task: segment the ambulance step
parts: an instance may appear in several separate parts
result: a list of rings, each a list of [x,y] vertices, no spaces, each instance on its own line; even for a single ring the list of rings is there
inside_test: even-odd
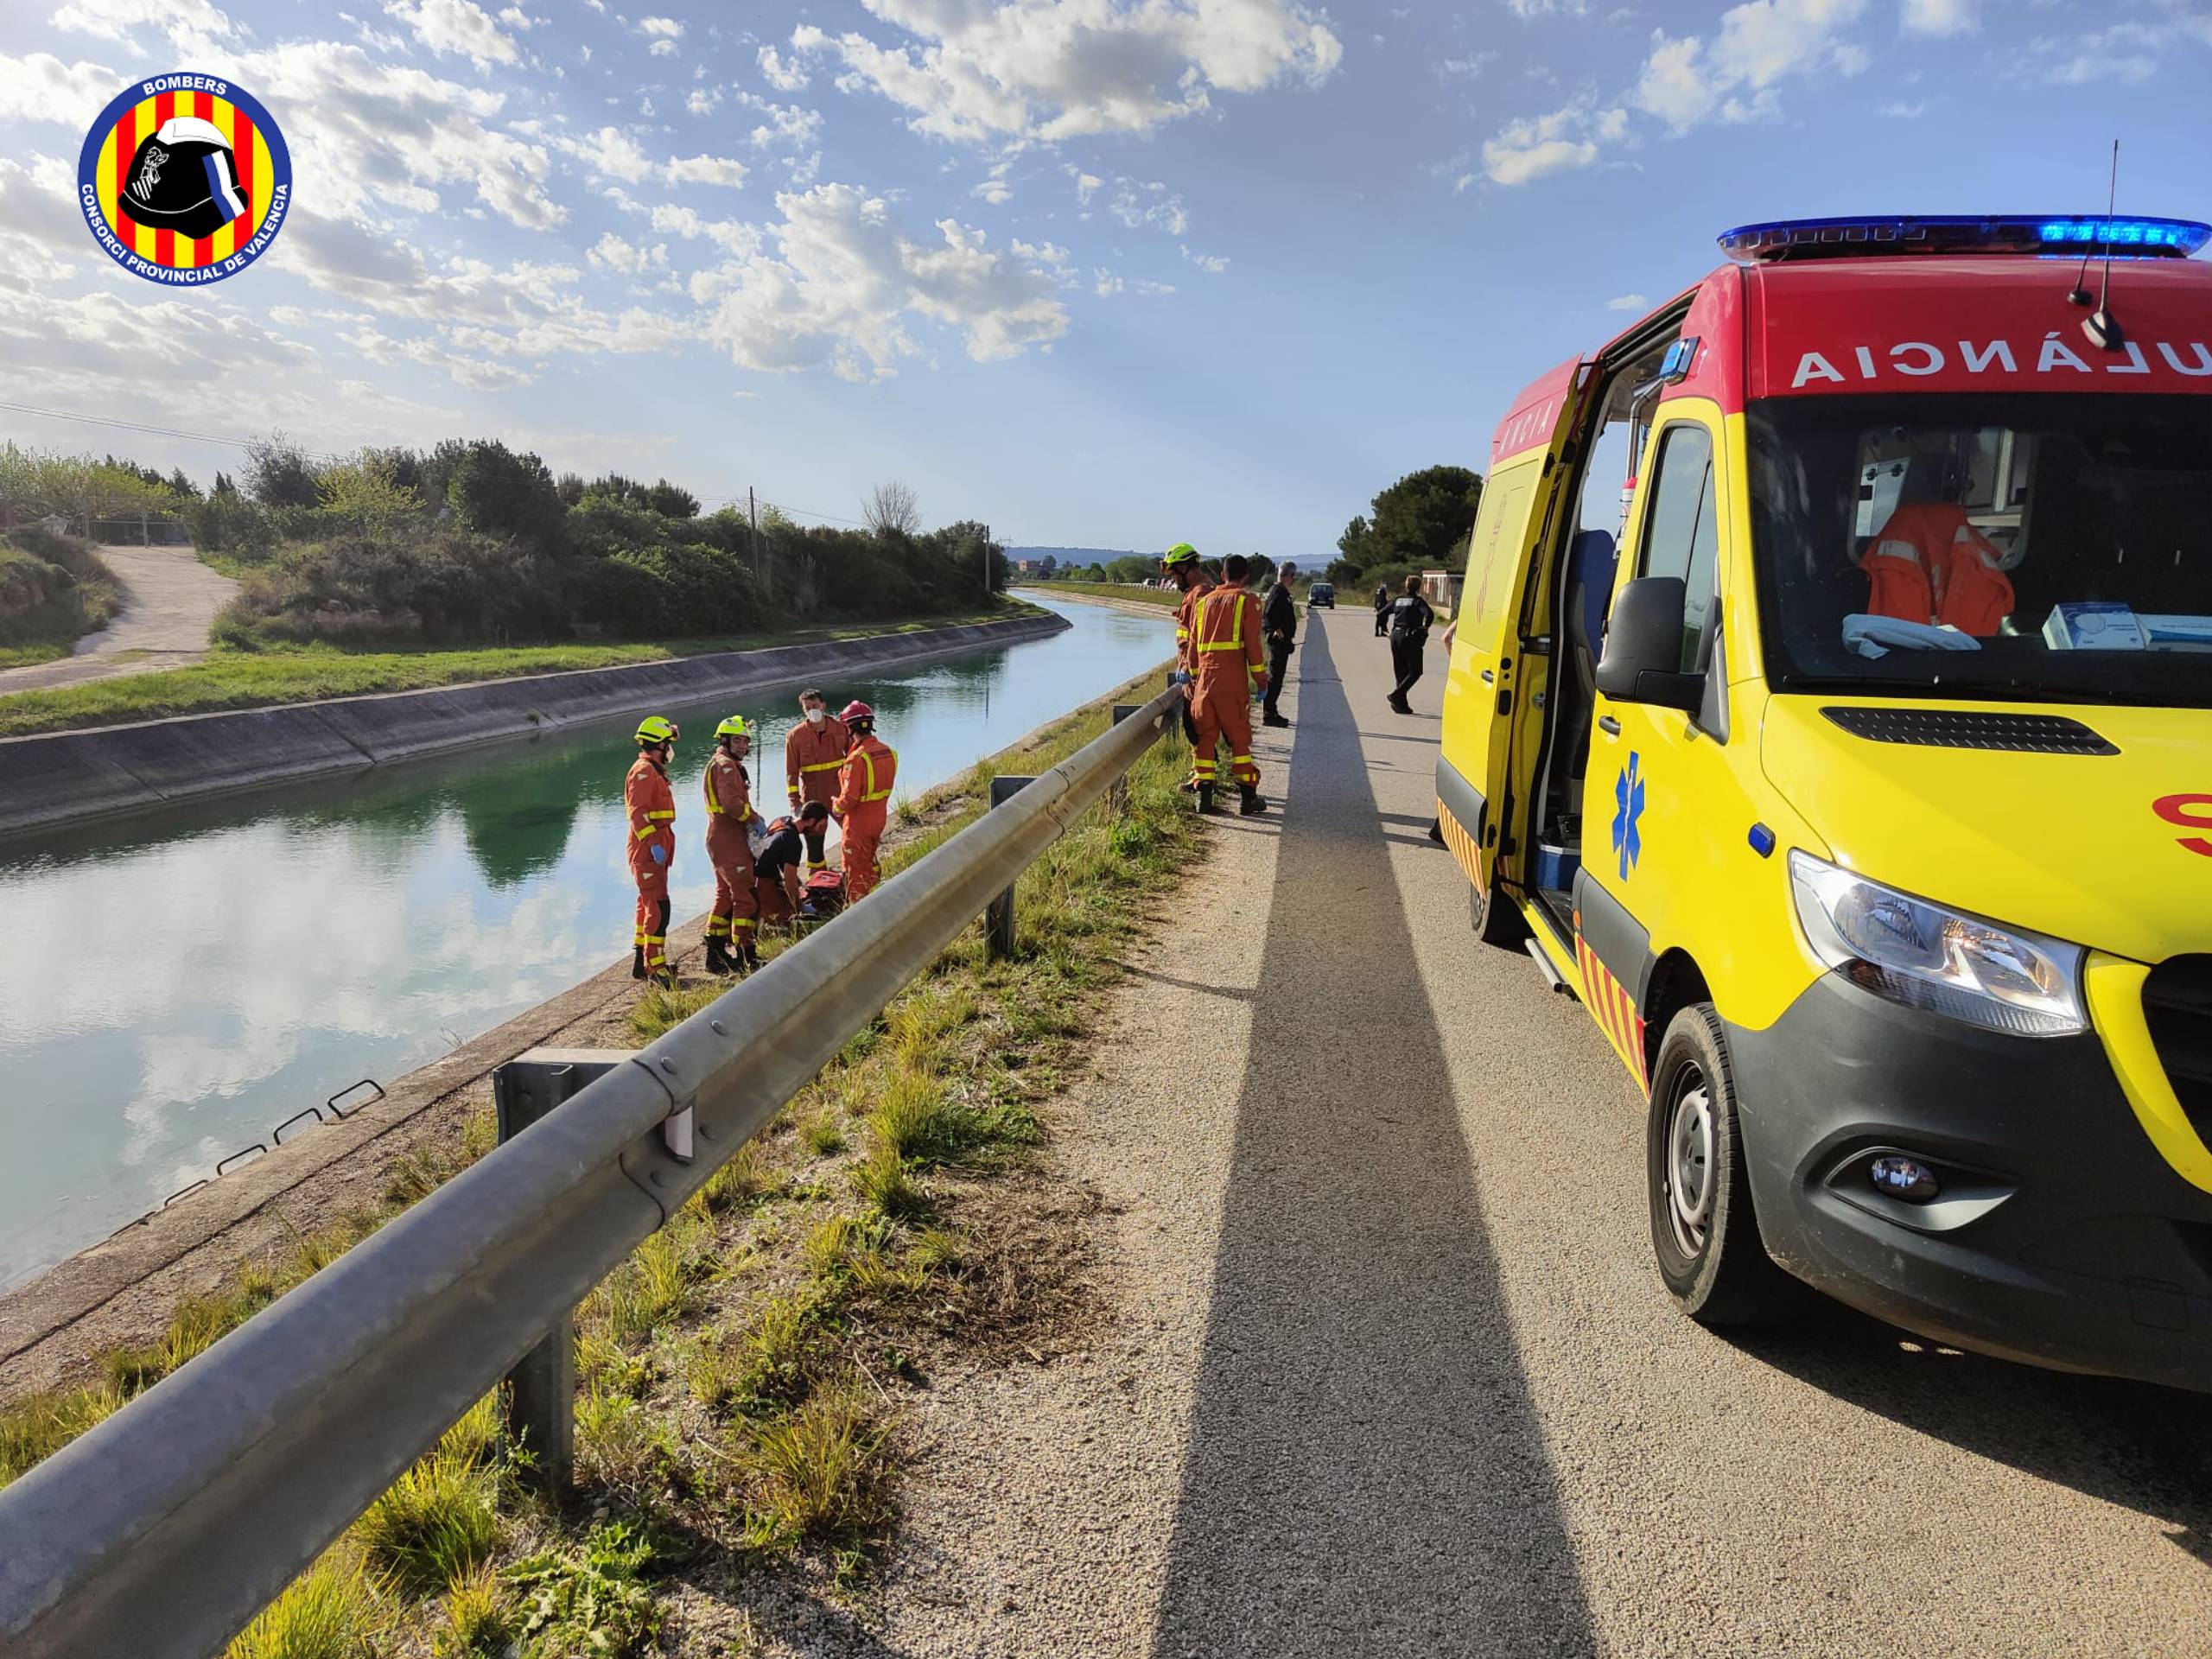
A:
[[[1524,941],[1526,950],[1554,992],[1572,997],[1573,991],[1534,937]]]

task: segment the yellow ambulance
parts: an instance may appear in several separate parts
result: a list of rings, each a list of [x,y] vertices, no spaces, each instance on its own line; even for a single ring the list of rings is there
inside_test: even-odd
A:
[[[1437,807],[1484,942],[1526,951],[1554,986],[1579,998],[1648,1099],[1648,1207],[1661,1277],[1688,1313],[1715,1326],[1770,1316],[1804,1283],[1929,1338],[2039,1364],[2212,1389],[2212,263],[2194,259],[2212,228],[2190,221],[2027,215],[1808,220],[1743,226],[1720,238],[1730,262],[1592,354],[1571,359],[1522,392],[1494,436],[1446,687]]]

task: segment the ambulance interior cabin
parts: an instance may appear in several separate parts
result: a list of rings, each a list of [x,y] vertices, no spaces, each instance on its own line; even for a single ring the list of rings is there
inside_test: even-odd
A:
[[[1753,541],[1770,681],[1777,689],[1917,690],[1926,694],[2024,701],[2202,704],[2212,665],[2212,397],[2094,394],[1823,396],[1759,400],[1747,414]]]

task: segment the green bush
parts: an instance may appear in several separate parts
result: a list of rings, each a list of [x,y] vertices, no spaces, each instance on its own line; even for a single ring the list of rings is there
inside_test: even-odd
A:
[[[121,608],[121,593],[111,574],[88,544],[36,526],[24,526],[0,537],[0,646],[72,644],[80,636],[104,626]]]

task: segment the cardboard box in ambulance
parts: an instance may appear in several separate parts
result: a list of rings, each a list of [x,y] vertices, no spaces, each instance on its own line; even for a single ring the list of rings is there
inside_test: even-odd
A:
[[[2038,1363],[2212,1389],[2212,263],[2190,258],[2212,230],[2183,221],[2059,218],[1832,221],[1745,227],[1722,238],[1732,261],[1592,355],[1570,360],[1524,391],[1494,438],[1446,688],[1437,804],[1484,940],[1528,950],[1555,984],[1577,995],[1648,1097],[1648,1207],[1661,1275],[1688,1313],[1714,1325],[1767,1317],[1803,1281],[1927,1337]]]

